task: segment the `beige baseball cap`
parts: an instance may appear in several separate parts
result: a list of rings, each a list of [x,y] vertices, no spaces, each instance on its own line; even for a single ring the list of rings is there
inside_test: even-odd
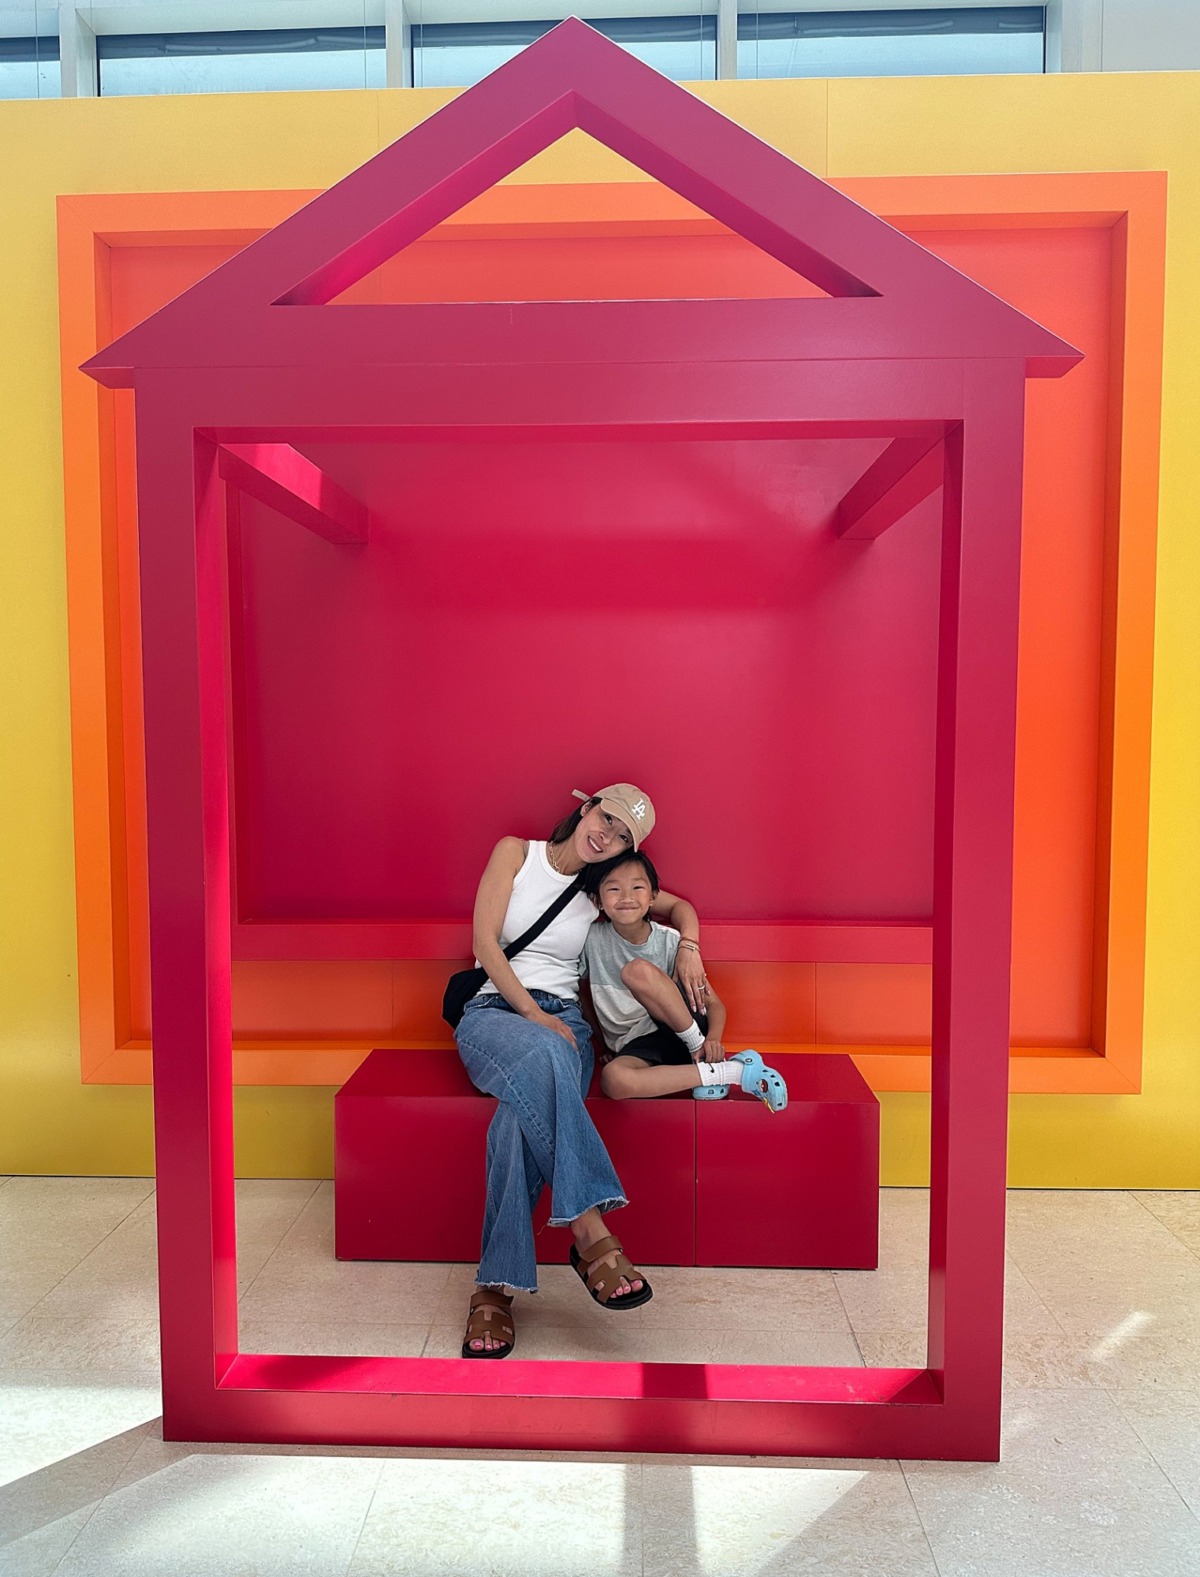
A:
[[[635,850],[652,831],[655,821],[655,813],[653,805],[648,796],[633,784],[621,783],[608,786],[591,795],[577,789],[573,791],[575,797],[584,801],[599,800],[602,809],[621,820],[632,832]]]

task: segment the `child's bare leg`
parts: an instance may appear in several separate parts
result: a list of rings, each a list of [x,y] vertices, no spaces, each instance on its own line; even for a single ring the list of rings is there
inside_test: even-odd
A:
[[[695,1064],[683,1065],[653,1065],[633,1055],[621,1054],[609,1061],[601,1071],[601,1087],[605,1095],[614,1099],[652,1098],[694,1088],[700,1084],[701,1076]]]
[[[680,990],[673,980],[655,965],[644,959],[633,959],[622,968],[621,979],[625,986],[654,1019],[666,1024],[677,1033],[686,1030],[695,1022]]]

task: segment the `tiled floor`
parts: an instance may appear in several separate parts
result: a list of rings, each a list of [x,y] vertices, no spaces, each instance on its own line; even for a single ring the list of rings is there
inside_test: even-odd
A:
[[[164,1445],[159,1427],[154,1319],[154,1196],[145,1180],[0,1179],[0,1571],[7,1577],[419,1577],[624,1577],[793,1577],[1197,1577],[1200,1572],[1200,1194],[1019,1192],[1010,1194],[1007,1394],[1003,1461],[997,1465],[876,1462],[703,1461],[671,1458]],[[872,1364],[922,1363],[926,1194],[885,1189],[878,1273],[657,1270],[654,1302],[615,1321],[592,1308],[565,1267],[545,1271],[542,1296],[518,1304],[521,1356]],[[332,1256],[332,1189],[327,1183],[263,1182],[238,1185],[244,1349],[441,1355],[457,1353],[470,1267],[336,1264]]]

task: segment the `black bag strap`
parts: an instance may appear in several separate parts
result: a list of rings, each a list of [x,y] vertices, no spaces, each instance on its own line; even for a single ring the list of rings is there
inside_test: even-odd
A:
[[[503,949],[505,957],[510,960],[527,947],[552,921],[566,906],[582,888],[585,872],[581,871],[575,879],[522,935]]]

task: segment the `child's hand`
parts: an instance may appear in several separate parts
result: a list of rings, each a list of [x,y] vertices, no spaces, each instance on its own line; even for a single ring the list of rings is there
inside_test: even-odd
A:
[[[709,1036],[704,1042],[698,1054],[697,1060],[704,1061],[708,1063],[719,1063],[725,1060],[726,1052],[723,1043],[714,1037]]]

